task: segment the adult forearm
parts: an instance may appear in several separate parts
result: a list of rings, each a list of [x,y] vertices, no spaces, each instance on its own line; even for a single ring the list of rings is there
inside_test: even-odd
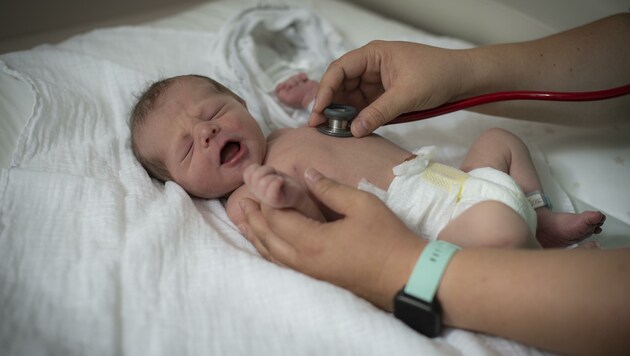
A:
[[[467,95],[501,91],[524,90],[569,91],[592,91],[630,84],[630,45],[630,14],[626,13],[613,16],[570,30],[537,40],[511,44],[503,44],[481,47],[470,50],[471,67],[467,90]],[[575,124],[596,124],[604,121],[619,122],[627,119],[630,112],[630,98],[626,97],[603,102],[585,104],[513,102],[488,105],[476,108],[476,111],[533,120]]]
[[[443,306],[446,324],[502,336],[528,344],[559,352],[572,354],[621,353],[630,348],[627,332],[630,328],[630,309],[627,304],[630,299],[630,250],[608,251],[565,250],[519,251],[468,249],[458,253],[447,269],[438,292],[438,297]]]
[[[477,48],[470,52],[475,66],[478,70],[475,74],[476,86],[478,90],[485,91],[522,90],[534,90],[543,88],[551,90],[592,90],[630,83],[630,45],[630,13],[611,16],[583,26],[533,41],[509,44],[502,44]]]

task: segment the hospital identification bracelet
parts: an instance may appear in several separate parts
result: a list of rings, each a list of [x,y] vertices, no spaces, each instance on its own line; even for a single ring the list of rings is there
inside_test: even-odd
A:
[[[426,246],[422,252],[404,289],[405,293],[420,299],[428,303],[432,303],[443,274],[451,259],[455,253],[461,249],[459,246],[443,241],[430,241]]]

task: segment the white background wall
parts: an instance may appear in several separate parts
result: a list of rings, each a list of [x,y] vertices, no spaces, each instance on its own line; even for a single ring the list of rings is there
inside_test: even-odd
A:
[[[616,13],[628,11],[630,1],[626,0],[385,0],[346,0],[374,10],[382,14],[425,29],[434,33],[448,35],[468,40],[480,44],[484,44],[524,40],[536,38],[570,28]]]
[[[0,53],[30,48],[37,44],[48,42],[56,42],[75,34],[95,28],[123,24],[137,24],[182,10],[194,5],[209,0],[0,0]]]
[[[453,36],[482,44],[531,39],[576,26],[607,15],[628,10],[630,0],[342,0],[358,4],[382,14],[435,33]],[[178,11],[207,0],[0,0],[0,53],[28,48],[43,42],[55,42],[73,34],[104,26],[139,23]]]

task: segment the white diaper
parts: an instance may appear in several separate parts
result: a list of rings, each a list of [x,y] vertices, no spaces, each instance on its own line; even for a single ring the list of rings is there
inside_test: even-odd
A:
[[[394,179],[386,192],[364,180],[359,183],[359,189],[373,193],[386,203],[411,230],[429,240],[435,240],[440,232],[447,224],[473,205],[482,201],[493,200],[499,201],[511,207],[525,220],[534,236],[536,231],[536,214],[520,188],[508,174],[489,167],[476,169],[466,173],[458,169],[431,161],[435,146],[423,147],[415,152],[416,157],[393,168]]]

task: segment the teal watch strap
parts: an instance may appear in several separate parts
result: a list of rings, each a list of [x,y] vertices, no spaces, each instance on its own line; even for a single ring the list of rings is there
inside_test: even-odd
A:
[[[432,302],[444,272],[450,260],[455,253],[461,249],[459,246],[443,241],[430,241],[423,250],[404,289],[405,293],[420,299],[428,303]]]

